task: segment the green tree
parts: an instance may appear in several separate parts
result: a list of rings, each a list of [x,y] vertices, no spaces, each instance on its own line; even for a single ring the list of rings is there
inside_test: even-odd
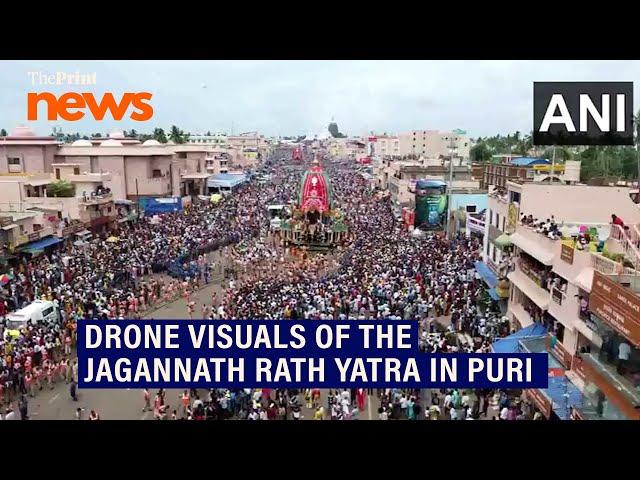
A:
[[[161,143],[165,144],[168,142],[167,137],[163,129],[161,128],[155,128],[152,135],[153,139],[154,139]]]
[[[177,144],[181,144],[186,143],[189,137],[189,134],[186,134],[180,129],[177,126],[173,125],[170,130],[169,137],[170,140]]]
[[[483,142],[479,142],[471,148],[470,153],[471,160],[474,162],[487,162],[491,160],[492,153],[487,145]]]
[[[58,180],[47,185],[47,195],[51,197],[58,197],[69,198],[75,196],[75,185],[69,181],[65,180]]]
[[[7,131],[3,128],[1,129],[0,130],[0,136],[6,137],[7,135]]]
[[[139,135],[138,134],[135,129],[132,129],[125,135],[132,138],[135,138]]]

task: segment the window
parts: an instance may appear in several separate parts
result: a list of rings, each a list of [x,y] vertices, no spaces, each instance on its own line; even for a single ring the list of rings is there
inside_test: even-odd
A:
[[[499,215],[500,214],[496,213],[496,227],[499,228]]]
[[[520,203],[520,194],[519,192],[511,191],[510,192],[510,201]]]
[[[187,158],[187,153],[185,152],[179,152],[178,154],[178,158],[185,159]]]
[[[60,180],[61,176],[60,178],[60,170],[61,169],[57,168],[55,170],[56,179],[59,180]]]
[[[488,213],[489,215],[489,224],[491,225],[493,222],[493,212],[489,209]]]
[[[8,165],[21,165],[21,159],[18,157],[10,157],[6,160],[8,161]]]
[[[152,172],[152,178],[157,178],[162,177],[161,170],[159,169],[154,169]]]
[[[471,213],[476,213],[477,209],[476,205],[466,205],[466,212]]]
[[[502,231],[506,231],[505,230],[506,217],[504,217],[503,215],[502,224]]]
[[[78,175],[80,174],[80,170],[79,167],[74,167],[74,175]]]

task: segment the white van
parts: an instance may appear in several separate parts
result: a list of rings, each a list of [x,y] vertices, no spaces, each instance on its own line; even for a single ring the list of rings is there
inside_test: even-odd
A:
[[[26,324],[30,319],[33,324],[53,322],[58,321],[58,314],[54,303],[50,301],[36,300],[35,301],[23,308],[7,315],[10,329],[18,329]]]

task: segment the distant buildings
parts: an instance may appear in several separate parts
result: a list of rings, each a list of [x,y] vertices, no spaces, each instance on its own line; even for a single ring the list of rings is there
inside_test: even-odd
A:
[[[253,168],[270,146],[262,135],[252,134],[229,137],[226,145],[219,136],[219,142],[194,142],[177,145],[172,142],[162,144],[155,140],[148,140],[143,143],[134,138],[126,138],[122,132],[112,132],[109,137],[75,141],[71,144],[62,144],[53,137],[36,136],[29,127],[17,127],[6,137],[0,137],[0,216],[4,225],[0,238],[14,249],[47,235],[60,235],[74,233],[78,228],[70,225],[80,225],[92,232],[98,232],[135,217],[132,201],[146,197],[185,197],[208,193],[207,178],[234,170]],[[70,197],[48,196],[47,187],[59,180],[70,182],[76,191]]]

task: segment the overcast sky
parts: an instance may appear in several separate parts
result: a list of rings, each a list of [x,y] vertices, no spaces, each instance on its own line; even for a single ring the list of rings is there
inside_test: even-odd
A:
[[[394,133],[416,129],[464,129],[473,137],[507,133],[516,131],[527,132],[532,129],[532,94],[534,81],[639,81],[635,83],[634,104],[639,105],[640,61],[0,61],[0,127],[9,130],[19,124],[28,124],[39,134],[49,134],[55,124],[68,133],[106,132],[116,128],[149,132],[155,127],[167,128],[174,124],[191,133],[211,131],[234,132],[258,131],[267,135],[291,135],[323,132],[333,116],[343,132],[358,136],[369,131]],[[90,91],[99,97],[105,92],[113,92],[117,98],[124,92],[149,91],[153,96],[154,118],[147,122],[136,122],[126,118],[117,123],[108,115],[100,122],[88,117],[76,122],[42,120],[44,109],[40,109],[41,120],[27,123],[27,92],[51,91],[55,93]],[[97,85],[88,87],[32,85],[29,71],[96,73]]]

